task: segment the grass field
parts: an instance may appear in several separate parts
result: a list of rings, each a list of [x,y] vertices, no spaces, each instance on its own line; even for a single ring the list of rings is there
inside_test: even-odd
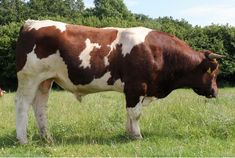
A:
[[[141,128],[144,139],[136,141],[129,138],[125,133],[125,124],[126,116],[124,95],[119,93],[113,92],[98,93],[86,96],[81,103],[77,101],[73,95],[67,92],[59,91],[61,92],[53,91],[50,96],[48,113],[49,115],[49,127],[55,142],[53,145],[49,145],[40,139],[33,114],[31,108],[30,112],[28,132],[29,145],[19,145],[15,137],[15,120],[14,97],[15,93],[9,93],[0,99],[0,156],[235,156],[235,88],[222,88],[217,99],[208,99],[198,96],[190,90],[179,90],[175,91],[166,98],[152,103],[148,106],[143,108],[143,114],[140,121]]]

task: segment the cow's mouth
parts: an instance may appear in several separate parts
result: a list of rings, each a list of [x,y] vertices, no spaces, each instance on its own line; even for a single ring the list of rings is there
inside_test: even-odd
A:
[[[212,94],[207,95],[206,98],[216,98],[217,96],[217,94],[216,93],[212,93]]]
[[[216,98],[216,96],[217,96],[215,92],[213,91],[209,93],[201,90],[201,89],[194,88],[193,91],[194,89],[194,93],[195,91],[198,95],[205,96],[207,98]]]
[[[215,98],[217,96],[213,96],[212,94],[210,95],[206,95],[206,98]]]

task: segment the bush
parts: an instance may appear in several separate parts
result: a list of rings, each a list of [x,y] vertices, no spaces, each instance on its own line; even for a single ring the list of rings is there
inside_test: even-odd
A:
[[[12,88],[15,89],[16,87],[16,82],[17,84],[16,77],[15,58],[15,53],[16,43],[18,35],[18,33],[20,29],[21,23],[10,23],[10,24],[2,26],[0,26],[0,70],[1,74],[0,75],[0,87],[4,89]]]
[[[221,73],[219,79],[222,81],[234,82],[235,80],[235,27],[227,26],[229,25],[223,26],[216,25],[213,25],[202,28],[200,27],[196,27],[189,32],[187,36],[187,41],[194,49],[198,50],[207,49],[212,51],[226,56],[226,57],[220,60],[221,66]]]

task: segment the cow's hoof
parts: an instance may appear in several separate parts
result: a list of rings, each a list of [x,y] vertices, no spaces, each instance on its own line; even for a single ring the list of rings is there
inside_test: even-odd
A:
[[[133,139],[138,140],[142,140],[143,139],[142,135],[136,135],[138,136],[133,136]]]
[[[52,135],[49,135],[41,137],[43,138],[43,139],[46,143],[52,145],[50,144],[54,144],[54,141],[52,137],[50,136]]]
[[[143,139],[142,135],[130,135],[131,139],[136,140],[142,140]]]
[[[28,143],[27,139],[19,139],[19,143],[22,145],[24,145]]]
[[[54,143],[54,141],[52,137],[51,138],[47,138],[46,141],[47,144],[53,145]]]

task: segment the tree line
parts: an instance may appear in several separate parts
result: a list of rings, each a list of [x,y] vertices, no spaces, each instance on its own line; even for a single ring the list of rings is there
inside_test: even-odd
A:
[[[7,89],[15,89],[17,85],[15,65],[15,54],[16,42],[20,28],[26,19],[48,19],[60,21],[68,23],[84,25],[96,27],[106,27],[110,26],[117,27],[129,27],[142,26],[169,33],[178,37],[186,42],[192,47],[197,50],[207,49],[226,56],[225,58],[220,60],[221,66],[221,72],[218,79],[220,83],[227,84],[235,84],[235,27],[228,24],[226,25],[217,25],[213,24],[204,27],[198,26],[192,26],[190,23],[183,19],[174,19],[171,17],[165,17],[151,18],[143,14],[135,14],[128,10],[127,6],[124,4],[123,0],[94,0],[94,7],[89,8],[85,8],[83,0],[0,0],[0,87]]]

